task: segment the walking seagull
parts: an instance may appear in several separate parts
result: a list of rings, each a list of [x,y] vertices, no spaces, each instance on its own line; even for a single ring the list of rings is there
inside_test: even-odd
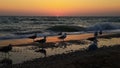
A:
[[[34,42],[38,42],[38,43],[42,44],[46,43],[46,36],[44,36],[44,38],[39,40],[35,40]]]
[[[44,36],[44,38],[39,40],[35,40],[34,42],[38,42],[40,44],[45,44],[46,42],[46,36]],[[43,48],[43,47],[42,46],[42,48]]]
[[[97,37],[98,39],[98,32],[95,32],[94,35],[94,39],[93,37],[91,41],[93,42],[90,46],[89,44],[88,50],[91,51],[96,50],[98,47],[98,42]]]
[[[102,29],[101,31],[100,29],[99,34],[102,35],[103,31],[102,33]]]
[[[97,38],[96,41],[95,39],[91,45],[89,45],[88,49],[89,51],[93,51],[97,49],[98,48],[98,44],[97,41],[98,43]]]
[[[33,35],[28,37],[28,38],[33,39],[33,43],[34,41],[34,39],[37,38],[37,34],[35,34]]]
[[[62,32],[59,32],[58,35],[62,35]]]
[[[63,40],[64,42],[64,40],[67,36],[67,34],[65,33],[59,37],[57,38]]]

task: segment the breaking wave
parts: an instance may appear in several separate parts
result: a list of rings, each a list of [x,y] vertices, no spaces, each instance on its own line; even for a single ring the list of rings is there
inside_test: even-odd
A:
[[[96,24],[87,28],[87,30],[93,31],[94,30],[111,30],[120,29],[120,24],[108,23],[104,23],[100,24]]]

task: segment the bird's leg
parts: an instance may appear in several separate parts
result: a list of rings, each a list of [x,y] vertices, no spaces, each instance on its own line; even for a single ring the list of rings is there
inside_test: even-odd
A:
[[[44,57],[46,57],[46,54],[44,54]]]
[[[64,43],[64,38],[63,41]]]
[[[64,40],[60,40],[60,44],[62,41]]]
[[[34,38],[33,41],[34,43]]]

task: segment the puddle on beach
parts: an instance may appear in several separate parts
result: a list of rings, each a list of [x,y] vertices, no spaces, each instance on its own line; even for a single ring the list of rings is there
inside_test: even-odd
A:
[[[21,63],[25,61],[31,60],[37,58],[41,58],[45,57],[45,54],[40,52],[34,52],[39,49],[37,46],[33,46],[29,45],[31,46],[27,46],[13,47],[13,48],[11,52],[8,53],[10,54],[1,53],[0,51],[0,61],[1,61],[6,58],[9,58],[9,60],[12,60],[12,64],[16,64]],[[46,57],[53,55],[61,54],[65,53],[69,53],[75,51],[75,50],[79,50],[86,47],[87,45],[80,44],[80,45],[68,43],[63,44],[65,45],[61,44],[63,45],[59,44],[56,44],[60,46],[56,47],[44,48],[46,51]]]
[[[0,61],[1,61],[6,58],[9,58],[9,62],[11,59],[12,64],[14,64],[23,63],[21,62],[32,60],[37,58],[41,58],[45,57],[45,54],[42,52],[43,53],[39,52],[34,52],[39,48],[37,46],[33,46],[29,45],[31,46],[27,46],[13,47],[13,48],[11,52],[10,51],[8,56],[7,53],[5,58],[5,54],[0,52]],[[86,44],[82,44],[76,43],[78,44],[71,42],[73,43],[67,42],[63,45],[65,46],[61,46],[59,43],[56,45],[60,45],[57,47],[53,47],[45,48],[46,52],[46,57],[53,55],[61,54],[66,53],[68,53],[78,50],[85,48],[89,47],[87,46],[91,44],[91,42],[90,42]],[[120,41],[120,38],[115,38],[111,39],[99,39],[99,43],[98,44],[99,46],[98,47],[102,46],[100,45],[105,45],[110,44],[108,43],[114,41],[114,44],[120,44],[120,42],[118,42],[119,39]],[[115,41],[116,39],[117,41]]]

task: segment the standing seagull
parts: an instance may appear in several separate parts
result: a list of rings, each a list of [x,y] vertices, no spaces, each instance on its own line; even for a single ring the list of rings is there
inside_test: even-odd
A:
[[[64,42],[64,40],[67,36],[67,34],[65,33],[59,37],[57,38],[63,40]]]
[[[35,34],[27,38],[33,39],[33,43],[34,41],[34,39],[37,38],[37,34]]]
[[[44,36],[44,38],[39,40],[33,41],[36,42],[37,42],[41,44],[45,44],[46,42],[46,36]],[[42,48],[43,48],[43,47],[42,46]]]
[[[97,37],[98,35],[98,31],[95,31],[94,33],[94,37]]]
[[[7,46],[5,46],[0,48],[0,52],[8,53],[9,55],[9,51],[13,50],[12,49],[12,45],[10,44]]]
[[[59,32],[58,35],[62,35],[62,32]]]
[[[41,44],[47,43],[46,42],[46,36],[43,37],[45,38],[38,40],[34,41],[37,42]]]
[[[98,43],[96,42],[98,42],[96,38],[91,45],[89,45],[88,49],[89,51],[93,51],[97,49],[98,47]]]
[[[92,40],[93,43],[90,45],[89,44],[88,50],[91,51],[96,50],[98,47],[98,39],[97,41],[98,36],[98,32],[95,32],[94,34],[94,38]]]
[[[101,31],[100,29],[99,34],[102,35],[103,31],[102,33],[102,29]]]

